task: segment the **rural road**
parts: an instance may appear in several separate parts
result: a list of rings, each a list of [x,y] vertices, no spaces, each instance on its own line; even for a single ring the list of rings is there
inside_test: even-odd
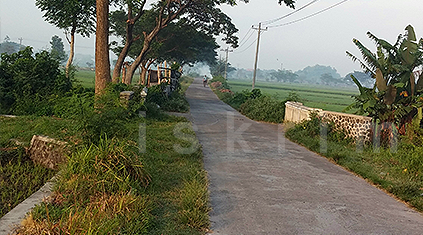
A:
[[[203,147],[205,168],[209,176],[212,211],[210,215],[211,223],[211,234],[239,235],[246,234],[384,234],[423,234],[423,216],[390,196],[340,167],[331,163],[324,158],[284,138],[282,130],[278,125],[255,122],[245,117],[219,100],[208,87],[204,88],[201,79],[197,78],[187,91],[186,96],[190,104],[194,128],[198,138]]]

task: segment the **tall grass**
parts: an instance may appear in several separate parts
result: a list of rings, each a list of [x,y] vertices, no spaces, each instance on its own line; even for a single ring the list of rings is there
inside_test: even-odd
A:
[[[10,146],[0,149],[0,218],[17,205],[39,189],[48,180],[52,178],[56,171],[47,169],[42,166],[34,164],[25,153],[23,147],[10,145]]]
[[[68,156],[68,162],[63,169],[51,199],[36,208],[20,230],[20,234],[41,234],[45,233],[58,234],[76,233],[103,234],[202,234],[208,230],[209,224],[208,214],[209,208],[206,173],[203,169],[201,149],[197,148],[193,153],[183,154],[175,150],[174,146],[190,147],[191,143],[174,136],[174,130],[177,124],[188,120],[182,118],[173,117],[157,113],[161,117],[145,118],[141,117],[124,120],[123,123],[127,131],[125,136],[117,136],[113,138],[103,138],[95,144],[77,146],[72,154]],[[140,152],[139,143],[140,124],[146,128],[146,147],[145,152]],[[182,131],[196,138],[194,132],[189,128]]]
[[[423,148],[410,143],[403,139],[398,146],[397,150],[381,148],[376,149],[371,146],[366,146],[361,150],[357,150],[356,144],[350,139],[346,139],[344,134],[335,130],[329,126],[326,151],[321,152],[320,145],[320,128],[322,124],[320,119],[315,116],[309,121],[305,121],[288,130],[285,135],[293,141],[303,145],[311,150],[331,159],[338,164],[368,180],[377,186],[386,190],[415,208],[420,211],[423,211],[423,158],[422,154]]]

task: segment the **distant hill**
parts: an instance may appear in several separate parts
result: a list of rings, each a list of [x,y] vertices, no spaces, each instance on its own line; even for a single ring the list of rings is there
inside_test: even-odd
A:
[[[7,54],[11,54],[15,53],[19,51],[21,46],[17,43],[9,41],[5,41],[1,43],[0,44],[0,54],[7,53]],[[25,47],[23,46],[22,46],[23,48]]]
[[[294,73],[298,75],[298,81],[301,83],[324,84],[330,85],[328,84],[330,83],[340,83],[342,82],[340,74],[338,73],[336,69],[330,66],[326,66],[318,65],[319,64],[312,66],[308,66],[305,68],[301,70],[299,70]]]

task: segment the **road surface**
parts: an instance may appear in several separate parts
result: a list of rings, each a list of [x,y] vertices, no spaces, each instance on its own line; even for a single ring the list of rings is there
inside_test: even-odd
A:
[[[250,120],[219,100],[208,87],[204,88],[201,79],[197,78],[187,91],[186,96],[190,104],[192,117],[197,136],[203,147],[205,168],[208,173],[212,211],[210,215],[211,223],[211,234],[239,235],[244,234],[391,234],[423,234],[423,216],[365,181],[322,157],[284,138],[283,130],[279,125],[260,123]]]

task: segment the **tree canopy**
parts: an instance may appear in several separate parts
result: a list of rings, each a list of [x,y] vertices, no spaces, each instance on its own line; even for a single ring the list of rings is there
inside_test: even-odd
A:
[[[73,30],[77,33],[85,37],[89,37],[95,30],[95,0],[68,0],[64,1],[50,0],[36,0],[35,3],[38,8],[44,13],[43,18],[49,23],[61,29],[70,31]]]
[[[54,35],[51,39],[50,43],[51,47],[51,56],[54,60],[55,59],[61,63],[65,60],[66,54],[64,50],[64,46],[61,38],[56,35]]]
[[[48,0],[36,0],[35,5],[44,13],[43,18],[49,23],[63,30],[70,35],[70,38],[67,37],[70,47],[70,51],[68,61],[66,65],[66,75],[69,76],[69,68],[73,62],[74,52],[75,34],[79,34],[84,37],[88,37],[95,31],[96,13],[96,0],[68,0],[64,1]]]

